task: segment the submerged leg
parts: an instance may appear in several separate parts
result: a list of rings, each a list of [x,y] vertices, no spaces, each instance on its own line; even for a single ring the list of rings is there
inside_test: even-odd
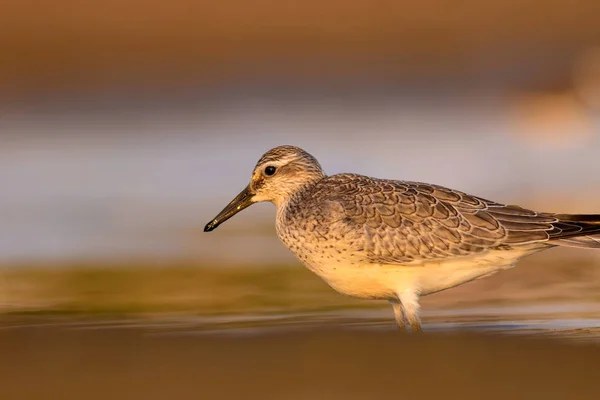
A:
[[[402,303],[398,300],[391,300],[390,302],[392,305],[396,322],[401,332],[406,332],[407,330],[406,320]]]
[[[415,291],[403,291],[398,293],[399,301],[401,304],[404,312],[404,316],[406,321],[410,325],[412,332],[422,332],[421,322],[419,312],[420,311],[419,296]]]

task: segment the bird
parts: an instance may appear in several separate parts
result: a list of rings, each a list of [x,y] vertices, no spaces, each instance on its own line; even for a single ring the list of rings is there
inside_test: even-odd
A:
[[[267,150],[255,165],[248,185],[213,219],[204,228],[205,232],[212,231],[234,215],[257,202],[272,202],[276,207],[276,232],[282,243],[310,270],[341,294],[366,299],[387,300],[392,306],[395,321],[401,332],[421,332],[420,301],[422,297],[486,277],[514,266],[523,257],[557,246],[588,248],[600,248],[600,214],[563,214],[539,212],[513,205],[507,205],[437,185],[411,181],[380,179],[352,173],[326,175],[317,159],[301,148],[289,144]]]

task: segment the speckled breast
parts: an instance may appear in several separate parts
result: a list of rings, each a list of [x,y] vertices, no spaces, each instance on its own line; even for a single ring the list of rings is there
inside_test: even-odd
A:
[[[277,233],[281,241],[310,269],[314,272],[321,274],[333,265],[352,265],[359,262],[360,256],[355,252],[357,243],[348,232],[344,232],[336,222],[346,217],[341,205],[330,201],[318,202],[312,199],[300,198],[292,201],[278,211],[276,225]]]

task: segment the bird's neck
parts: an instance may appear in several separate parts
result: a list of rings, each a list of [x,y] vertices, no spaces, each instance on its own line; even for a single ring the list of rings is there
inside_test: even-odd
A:
[[[300,184],[296,185],[283,195],[273,200],[273,203],[277,206],[278,212],[284,209],[287,205],[300,199],[307,193],[309,193],[316,184],[327,176],[323,174],[318,175],[313,178],[305,181]]]

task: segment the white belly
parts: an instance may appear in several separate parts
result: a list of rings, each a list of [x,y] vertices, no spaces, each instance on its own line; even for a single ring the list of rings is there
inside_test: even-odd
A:
[[[339,292],[353,297],[377,299],[391,299],[396,297],[397,293],[407,290],[415,291],[422,296],[430,294],[450,288],[487,276],[504,269],[512,267],[522,254],[512,254],[505,252],[495,251],[473,257],[464,257],[426,263],[418,265],[378,265],[374,264],[360,265],[353,265],[342,263],[333,263],[308,265],[308,268],[320,276],[332,287]]]

